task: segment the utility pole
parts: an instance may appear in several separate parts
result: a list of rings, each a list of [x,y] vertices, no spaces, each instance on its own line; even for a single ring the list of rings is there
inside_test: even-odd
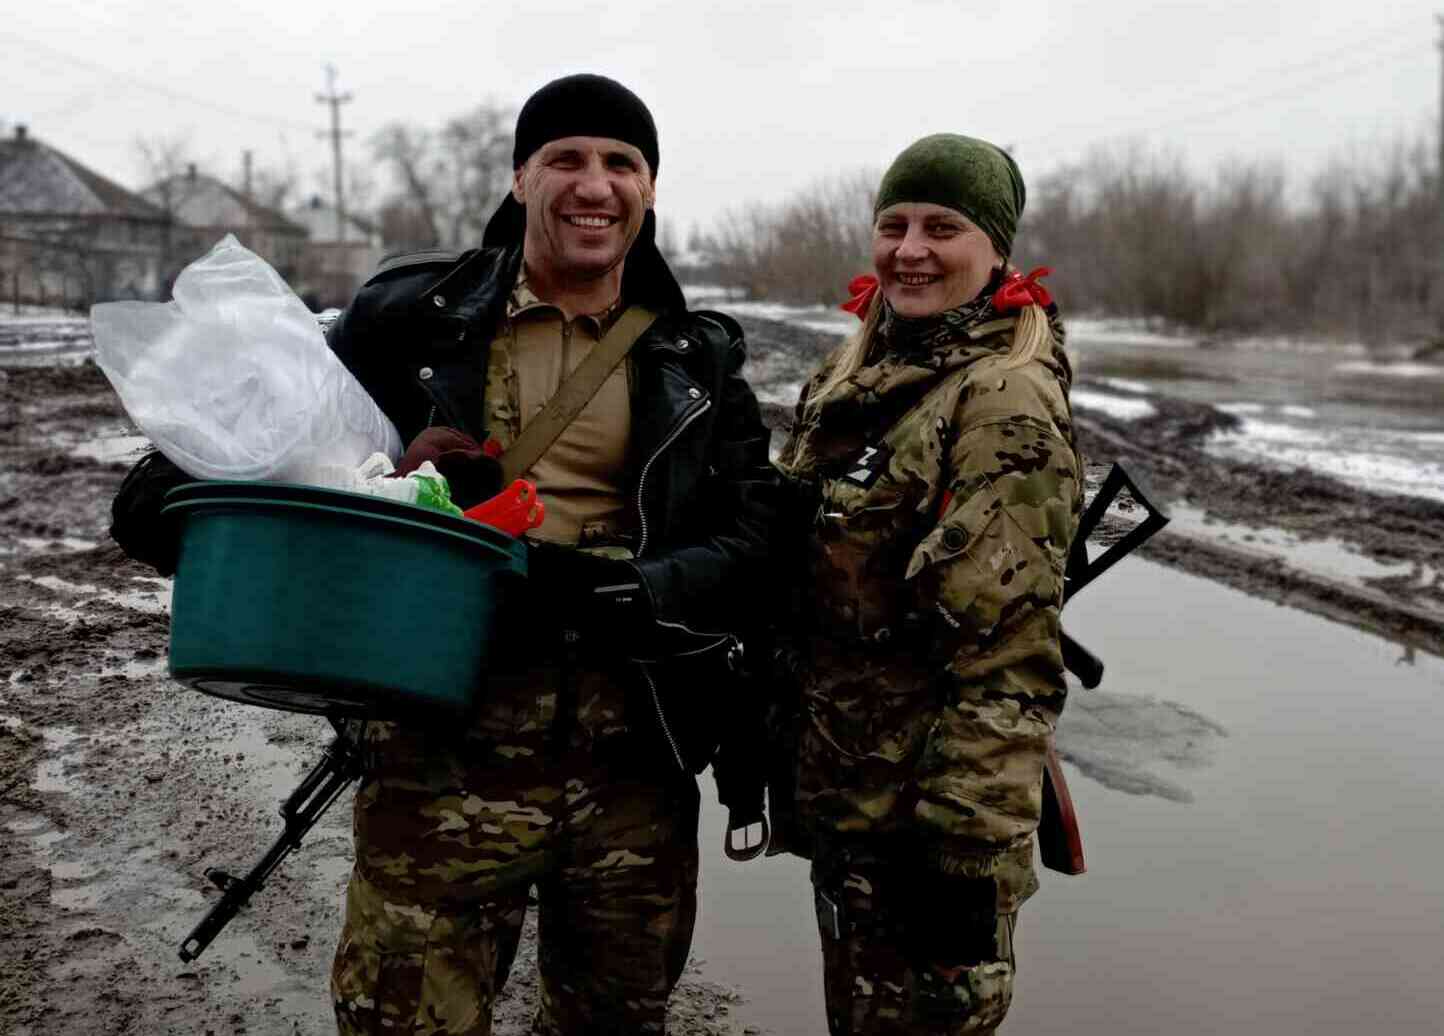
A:
[[[1444,14],[1436,14],[1436,22],[1440,31],[1440,39],[1435,43],[1441,54],[1440,77],[1440,99],[1438,141],[1438,157],[1436,163],[1436,203],[1438,207],[1436,229],[1436,267],[1434,304],[1441,333],[1444,333]]]
[[[336,88],[336,70],[334,65],[327,64],[326,68],[327,78],[327,93],[315,95],[317,102],[329,104],[331,109],[331,130],[318,132],[319,136],[330,138],[332,143],[335,205],[338,243],[344,244],[346,238],[343,178],[342,138],[352,134],[341,131],[340,116],[340,106],[353,100],[351,93],[338,94]]]

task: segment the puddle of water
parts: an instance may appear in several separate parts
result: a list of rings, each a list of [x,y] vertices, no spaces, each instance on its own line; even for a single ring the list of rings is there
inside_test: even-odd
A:
[[[109,676],[120,675],[130,679],[142,679],[166,674],[168,664],[166,658],[157,658],[152,660],[131,660],[121,665],[103,668],[98,672],[98,676]]]
[[[54,846],[69,839],[70,833],[66,831],[52,830],[38,835],[31,840],[31,844],[41,853],[47,852]]]
[[[72,727],[52,727],[42,731],[45,744],[43,757],[36,769],[36,774],[31,786],[36,792],[71,794],[79,793],[82,787],[81,783],[66,775],[70,763],[64,755],[67,748],[82,736]]]
[[[167,589],[134,589],[122,591],[106,590],[94,585],[75,583],[56,576],[31,576],[22,574],[16,577],[17,581],[30,582],[55,592],[72,594],[106,602],[121,607],[149,614],[167,614],[169,610],[169,594]],[[80,615],[75,608],[57,607],[55,612]]]
[[[1108,663],[1105,693],[1076,691],[1063,719],[1061,740],[1076,743],[1091,713],[1125,710],[1105,727],[1120,744],[1097,746],[1107,761],[1142,758],[1145,770],[1192,799],[1107,787],[1065,762],[1081,822],[1090,873],[1073,879],[1042,871],[1043,889],[1022,911],[1018,929],[1019,980],[1006,1031],[1042,1035],[1267,1032],[1284,1036],[1356,1031],[1437,1032],[1444,999],[1437,975],[1444,929],[1444,868],[1432,865],[1443,843],[1444,661],[1420,654],[1411,665],[1397,645],[1134,558],[1113,570],[1068,611],[1069,630]],[[791,1036],[824,1036],[819,952],[805,863],[789,858],[731,864],[717,849],[725,817],[714,807],[704,811],[702,900],[695,951],[708,960],[708,977],[738,986],[749,1002],[736,1008],[738,1020]],[[1151,714],[1165,698],[1195,717],[1206,742],[1197,756],[1153,752]],[[1187,742],[1188,725],[1170,721],[1164,728]]]
[[[57,861],[48,864],[53,880],[50,899],[52,904],[64,910],[75,912],[93,910],[100,902],[105,892],[103,884],[90,881],[97,876],[97,868],[91,863],[76,861]]]
[[[93,865],[82,862],[62,862],[51,865],[50,869],[52,874],[56,879],[70,881],[78,881],[88,879],[96,873]]]
[[[7,823],[6,827],[11,833],[25,835],[50,829],[50,823],[45,817],[37,815]]]
[[[92,910],[101,902],[105,889],[99,885],[81,885],[68,887],[52,887],[51,896],[51,903],[61,909],[72,912],[82,912]]]
[[[1170,531],[1239,545],[1283,560],[1295,568],[1328,576],[1362,586],[1365,580],[1409,574],[1413,571],[1409,563],[1384,564],[1360,554],[1347,542],[1336,538],[1306,540],[1282,529],[1233,524],[1208,517],[1203,510],[1188,504],[1177,504],[1170,507]],[[1429,585],[1429,572],[1420,573],[1423,585]]]
[[[353,868],[354,858],[352,852],[347,852],[318,857],[311,861],[311,868],[320,884],[342,889],[349,880]],[[344,816],[345,812],[338,803],[331,808]]]

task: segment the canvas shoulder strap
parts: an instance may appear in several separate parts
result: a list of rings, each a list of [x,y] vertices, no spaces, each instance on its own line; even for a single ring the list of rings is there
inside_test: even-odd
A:
[[[638,306],[631,306],[624,311],[611,328],[564,381],[538,414],[522,429],[516,440],[500,459],[505,485],[519,477],[536,463],[578,414],[585,408],[637,341],[658,318],[657,314]]]

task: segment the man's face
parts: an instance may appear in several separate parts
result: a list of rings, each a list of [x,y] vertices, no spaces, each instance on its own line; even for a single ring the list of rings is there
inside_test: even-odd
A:
[[[513,196],[526,207],[525,257],[529,265],[560,279],[584,281],[600,277],[620,265],[638,234],[647,211],[654,202],[654,179],[639,149],[612,138],[573,136],[551,141],[532,154],[514,176]]]

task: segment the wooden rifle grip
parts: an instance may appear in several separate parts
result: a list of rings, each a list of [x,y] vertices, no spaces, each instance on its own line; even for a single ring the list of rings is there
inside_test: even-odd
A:
[[[1045,756],[1042,796],[1042,813],[1038,833],[1041,860],[1045,867],[1068,875],[1079,875],[1086,872],[1081,835],[1076,814],[1062,766],[1052,737],[1050,736]]]

